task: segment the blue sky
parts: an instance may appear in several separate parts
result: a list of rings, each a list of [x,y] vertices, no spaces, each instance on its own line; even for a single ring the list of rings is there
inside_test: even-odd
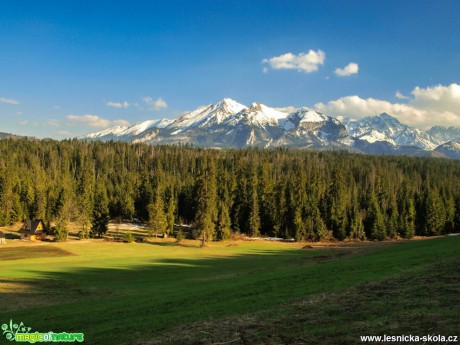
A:
[[[385,111],[390,112],[404,122],[424,129],[435,123],[460,126],[460,42],[459,1],[216,1],[26,1],[2,1],[0,20],[0,131],[44,137],[62,138],[100,130],[105,127],[163,117],[174,118],[183,112],[228,97],[245,104],[257,101],[273,107],[308,106],[329,114],[360,117]]]

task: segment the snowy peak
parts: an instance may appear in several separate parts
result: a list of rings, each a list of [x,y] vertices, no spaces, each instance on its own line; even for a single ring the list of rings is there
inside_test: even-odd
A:
[[[437,146],[432,143],[429,136],[425,133],[417,129],[413,128],[401,123],[395,118],[385,113],[379,114],[381,115],[370,117],[366,117],[358,120],[342,119],[350,135],[356,138],[372,143],[379,141],[387,142],[393,145],[406,146],[415,146],[427,150],[432,150]]]
[[[279,120],[286,118],[288,114],[277,110],[260,103],[253,103],[248,109],[247,114],[253,119],[258,122],[262,124],[267,123],[273,124],[277,124]]]
[[[346,125],[349,132],[352,136],[359,136],[373,130],[376,130],[382,133],[388,134],[392,134],[403,129],[408,126],[403,125],[395,118],[385,113],[375,116],[370,116],[357,120],[343,119],[342,122]]]
[[[108,139],[108,137],[114,138],[119,137],[129,137],[138,135],[150,129],[157,128],[164,128],[173,123],[173,120],[164,118],[159,120],[149,120],[131,125],[132,126],[116,126],[99,132],[91,133],[87,135],[80,137],[86,139],[95,139],[104,137],[104,138]]]
[[[364,140],[370,143],[374,143],[378,141],[385,141],[390,143],[395,146],[395,141],[390,138],[389,138],[383,133],[376,130],[372,130],[360,136],[359,139]]]
[[[333,119],[329,117],[308,108],[304,107],[290,114],[289,115],[289,120],[294,123],[298,124],[303,123],[313,123],[326,122],[331,120]]]
[[[203,106],[191,112],[186,113],[183,115],[170,126],[176,130],[172,134],[178,134],[195,127],[209,127],[215,124],[219,124],[230,116],[236,114],[247,107],[229,98],[224,98],[224,99],[214,104]]]
[[[286,118],[288,114],[277,110],[260,103],[252,103],[249,108],[243,109],[234,116],[228,118],[225,122],[226,125],[234,126],[238,124],[251,125],[264,127],[267,126],[278,126],[279,121]]]
[[[272,108],[261,103],[253,103],[248,107],[227,97],[215,103],[203,106],[184,114],[175,120],[166,119],[145,121],[128,126],[118,126],[84,136],[79,138],[91,140],[121,140],[138,143],[163,144],[182,144],[187,143],[203,147],[212,147],[229,148],[250,146],[267,147],[282,147],[336,149],[375,154],[386,154],[426,156],[434,155],[442,157],[458,158],[460,150],[460,128],[456,127],[447,128],[436,126],[425,132],[403,124],[394,117],[386,113],[359,119],[354,119],[339,117],[333,118],[306,107],[296,108],[292,107],[280,108]]]
[[[401,125],[400,121],[396,118],[386,113],[382,113],[374,117],[376,118],[376,119],[381,121],[384,123],[385,123],[396,125]]]
[[[293,132],[299,137],[303,137],[307,136],[312,137],[312,135],[318,138],[322,141],[332,141],[340,138],[344,138],[347,134],[345,126],[338,120],[305,107],[296,110],[296,111],[288,115],[288,122],[285,123],[284,128]]]
[[[460,142],[460,127],[452,127],[434,126],[426,132],[434,143],[439,145],[450,141],[455,141]]]
[[[460,141],[450,141],[439,146],[434,150],[439,153],[448,158],[456,159],[460,159]]]
[[[216,103],[215,107],[216,107],[222,111],[231,114],[235,114],[242,110],[246,108],[247,107],[229,98],[225,98],[220,101],[221,102]]]
[[[159,120],[149,120],[136,124],[133,125],[127,128],[124,134],[128,134],[137,135],[151,128],[164,128],[174,122],[173,120],[167,119],[161,119]]]

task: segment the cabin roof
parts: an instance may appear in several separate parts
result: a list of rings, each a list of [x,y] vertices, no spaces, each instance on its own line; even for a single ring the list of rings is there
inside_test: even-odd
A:
[[[39,225],[42,224],[43,229],[45,228],[44,224],[42,220],[26,220],[24,223],[23,227],[17,232],[22,233],[29,233],[31,234],[36,232]],[[38,230],[41,231],[43,230]]]

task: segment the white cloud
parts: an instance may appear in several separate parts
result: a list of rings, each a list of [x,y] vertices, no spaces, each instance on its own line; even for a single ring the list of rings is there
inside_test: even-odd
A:
[[[354,118],[360,118],[379,114],[385,112],[391,115],[409,114],[413,117],[421,117],[420,110],[419,110],[405,104],[391,103],[387,101],[371,98],[363,99],[356,95],[343,97],[336,100],[330,101],[327,104],[317,103],[314,108],[329,115],[335,115],[333,116],[341,115]]]
[[[109,101],[105,104],[109,107],[118,108],[127,108],[129,107],[129,103],[127,101],[121,102],[117,102]]]
[[[364,99],[356,95],[343,97],[326,103],[319,103],[315,105],[315,109],[329,115],[336,116],[342,115],[348,117],[359,118],[376,115],[385,112],[397,118],[402,122],[422,129],[426,129],[434,125],[455,126],[460,126],[460,84],[452,84],[448,86],[441,85],[425,88],[416,87],[411,93],[413,97],[407,104],[397,103],[393,103],[383,100],[372,98]]]
[[[341,77],[349,76],[354,74],[358,74],[359,70],[359,67],[357,63],[351,62],[348,65],[342,68],[336,68],[334,73],[338,76]]]
[[[22,112],[21,111],[17,111],[16,114],[18,115],[22,115]]]
[[[18,123],[22,126],[24,126],[29,124],[29,121],[27,120],[23,120]]]
[[[159,98],[156,100],[154,100],[150,97],[144,97],[143,100],[149,107],[150,109],[154,111],[158,111],[162,109],[166,109],[168,106],[166,102],[163,99]]]
[[[96,115],[92,115],[88,114],[84,115],[77,115],[71,114],[67,116],[69,126],[70,125],[78,125],[78,124],[91,127],[104,128],[110,127],[111,120],[104,119]]]
[[[325,57],[325,53],[320,50],[315,51],[310,49],[308,53],[300,53],[297,55],[290,53],[283,54],[279,56],[267,59],[263,59],[261,63],[268,64],[273,70],[282,69],[294,69],[300,72],[310,73],[318,70],[319,65],[324,65]]]
[[[297,111],[299,108],[292,106],[288,106],[286,107],[282,107],[274,108],[274,109],[279,111],[282,112],[287,113],[291,113]]]
[[[399,99],[404,100],[410,99],[411,98],[403,94],[398,90],[395,94],[395,97]]]
[[[415,106],[438,111],[455,111],[460,112],[460,84],[453,83],[447,86],[440,85],[424,88],[416,87],[411,93],[414,98],[410,103]],[[458,126],[460,123],[457,123]]]
[[[19,105],[20,103],[19,101],[11,99],[4,98],[0,98],[0,103],[3,103],[13,105]]]
[[[76,125],[89,127],[100,128],[108,128],[114,126],[125,126],[129,125],[129,122],[125,120],[116,120],[112,121],[107,119],[102,118],[97,115],[86,114],[84,115],[77,115],[71,114],[67,116],[67,125],[72,126]]]

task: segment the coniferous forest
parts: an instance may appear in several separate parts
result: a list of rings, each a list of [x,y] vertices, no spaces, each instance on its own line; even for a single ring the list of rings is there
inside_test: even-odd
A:
[[[170,146],[152,146],[119,142],[87,142],[75,140],[62,141],[22,139],[0,139],[0,226],[30,218],[43,219],[49,224],[54,222],[58,230],[70,221],[82,224],[83,229],[92,229],[95,236],[105,233],[108,219],[139,219],[148,223],[153,228],[171,233],[175,224],[192,224],[209,240],[228,239],[233,230],[252,236],[272,236],[314,241],[332,239],[369,239],[410,238],[415,235],[432,236],[460,230],[460,162],[452,160],[406,157],[367,156],[340,152],[313,152],[304,150],[260,149],[223,150]]]

